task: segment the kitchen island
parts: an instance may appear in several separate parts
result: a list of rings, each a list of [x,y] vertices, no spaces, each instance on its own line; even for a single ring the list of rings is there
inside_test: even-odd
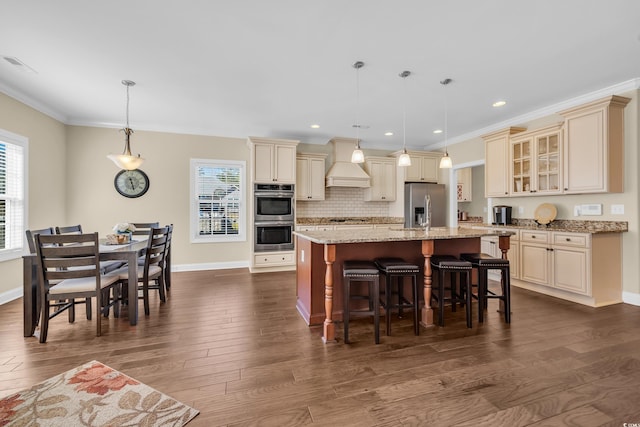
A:
[[[421,324],[426,327],[433,325],[433,311],[430,307],[432,275],[430,260],[432,255],[456,255],[466,252],[480,252],[482,236],[498,236],[500,249],[504,259],[509,249],[511,232],[457,228],[433,228],[428,231],[421,229],[406,229],[398,227],[386,229],[340,230],[295,232],[296,241],[297,289],[297,310],[309,325],[323,324],[323,339],[325,343],[335,341],[334,313],[336,321],[342,319],[342,309],[334,310],[334,306],[342,308],[342,292],[337,292],[334,299],[334,283],[342,284],[342,264],[344,260],[353,259],[373,260],[379,257],[400,257],[409,262],[424,266],[424,287],[423,292],[424,302]]]

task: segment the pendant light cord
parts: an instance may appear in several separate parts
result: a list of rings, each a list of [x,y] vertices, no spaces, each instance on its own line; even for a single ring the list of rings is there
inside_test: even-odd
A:
[[[131,85],[126,85],[126,128],[129,128],[129,86]]]
[[[447,92],[446,88],[448,84],[452,81],[450,78],[446,78],[440,82],[443,86],[444,90],[444,97],[445,119],[444,125],[445,147],[445,155],[448,155],[448,113],[447,96]]]
[[[401,75],[403,78],[403,151],[406,152],[406,97],[407,99],[406,92],[406,76]]]

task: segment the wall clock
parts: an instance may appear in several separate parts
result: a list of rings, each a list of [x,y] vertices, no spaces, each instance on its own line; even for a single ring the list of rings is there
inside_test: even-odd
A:
[[[114,185],[119,194],[125,197],[132,198],[136,198],[142,196],[148,191],[150,183],[148,176],[141,169],[137,169],[133,170],[122,170],[116,174],[114,181]]]

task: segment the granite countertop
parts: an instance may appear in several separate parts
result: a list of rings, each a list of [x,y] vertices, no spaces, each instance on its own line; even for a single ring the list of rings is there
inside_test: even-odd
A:
[[[467,226],[481,226],[499,229],[518,229],[548,231],[557,231],[574,232],[596,234],[600,233],[623,232],[628,232],[628,222],[624,221],[595,221],[573,220],[556,220],[547,225],[540,225],[532,219],[513,219],[514,224],[506,225],[501,225],[474,223],[468,223]]]
[[[321,244],[360,243],[399,241],[445,240],[464,238],[473,238],[485,236],[506,236],[514,234],[508,231],[461,228],[433,227],[427,232],[423,229],[406,229],[399,226],[398,228],[382,229],[314,231],[294,232],[296,236]]]
[[[404,225],[404,217],[298,217],[296,220],[296,224],[301,225],[316,225],[357,224],[395,224]]]

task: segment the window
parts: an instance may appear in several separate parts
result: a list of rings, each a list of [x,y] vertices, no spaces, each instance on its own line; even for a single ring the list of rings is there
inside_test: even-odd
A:
[[[246,241],[245,196],[244,186],[246,163],[242,161],[191,159],[191,241],[195,243],[239,241]]]
[[[0,129],[0,260],[6,260],[21,257],[24,246],[24,235],[26,219],[26,163],[28,142],[26,138],[4,131]]]

